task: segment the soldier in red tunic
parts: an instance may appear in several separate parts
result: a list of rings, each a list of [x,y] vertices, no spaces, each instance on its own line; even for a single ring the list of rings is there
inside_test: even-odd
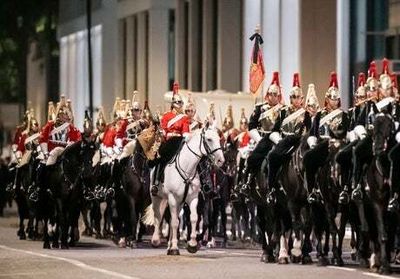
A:
[[[167,162],[171,160],[174,155],[175,155],[181,144],[183,139],[189,139],[190,133],[190,121],[187,115],[183,113],[183,101],[178,92],[179,86],[176,81],[173,86],[173,95],[172,99],[171,110],[163,114],[161,121],[161,127],[166,141],[162,143],[159,149],[159,159],[154,160],[153,164],[155,167],[153,183],[151,190],[152,195],[157,195],[162,173]]]
[[[42,154],[42,159],[37,172],[37,181],[38,183],[36,188],[32,193],[29,198],[34,201],[38,201],[38,194],[40,187],[44,186],[45,180],[45,175],[47,167],[54,165],[57,161],[58,157],[62,154],[65,148],[69,145],[80,140],[81,140],[81,133],[72,123],[73,118],[72,109],[69,101],[66,101],[65,96],[61,96],[60,102],[57,104],[56,117],[55,121],[49,120],[42,129],[39,138],[39,142]]]

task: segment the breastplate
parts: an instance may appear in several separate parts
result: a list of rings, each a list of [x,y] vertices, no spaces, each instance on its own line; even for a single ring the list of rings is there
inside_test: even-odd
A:
[[[138,121],[134,121],[127,125],[126,135],[128,139],[132,139],[136,138],[137,134],[140,133],[141,129],[141,126],[139,121],[137,120]]]
[[[299,134],[304,121],[305,111],[304,109],[296,110],[291,110],[289,109],[287,113],[286,119],[287,118],[291,117],[290,116],[294,117],[292,120],[283,122],[281,127],[283,134],[288,135]],[[298,115],[296,117],[295,113],[296,114]]]
[[[259,119],[259,126],[261,127],[261,131],[264,132],[271,132],[276,122],[279,115],[280,110],[283,106],[279,104],[272,107],[268,105],[264,105],[262,108],[262,112]]]

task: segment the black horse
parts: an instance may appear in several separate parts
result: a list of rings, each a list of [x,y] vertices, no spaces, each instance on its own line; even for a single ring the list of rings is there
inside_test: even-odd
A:
[[[369,236],[373,242],[373,246],[370,266],[374,271],[378,271],[382,273],[390,273],[390,255],[392,251],[396,226],[396,216],[390,212],[386,211],[390,195],[389,178],[390,168],[390,164],[387,153],[395,143],[393,137],[394,125],[392,117],[387,114],[381,113],[377,115],[374,125],[373,142],[373,151],[374,157],[367,171],[367,194],[364,200],[366,214],[365,214],[369,227]]]
[[[118,216],[113,216],[117,219],[114,220],[116,237],[116,240],[121,240],[126,243],[129,247],[134,248],[137,246],[137,242],[142,240],[142,237],[145,232],[145,227],[140,221],[144,211],[151,203],[149,188],[150,182],[150,172],[147,163],[147,159],[140,144],[137,142],[136,148],[131,156],[115,163],[113,171],[113,180],[115,184],[116,193],[115,194],[115,207]],[[139,224],[139,233],[137,236],[137,228]]]

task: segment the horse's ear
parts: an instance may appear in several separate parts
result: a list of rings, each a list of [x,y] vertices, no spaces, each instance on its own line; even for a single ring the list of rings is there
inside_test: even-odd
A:
[[[209,121],[206,121],[205,123],[204,130],[210,129],[209,128]]]

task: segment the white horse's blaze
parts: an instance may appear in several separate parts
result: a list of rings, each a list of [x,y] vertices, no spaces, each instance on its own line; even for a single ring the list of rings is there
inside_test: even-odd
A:
[[[206,128],[195,131],[190,139],[182,148],[176,158],[175,162],[166,166],[164,172],[164,180],[163,187],[161,187],[158,196],[152,196],[152,206],[154,222],[150,216],[151,210],[146,211],[146,215],[144,219],[151,223],[154,223],[155,229],[152,239],[152,244],[157,247],[160,243],[160,226],[161,220],[168,202],[171,213],[171,221],[170,236],[168,248],[171,251],[179,251],[177,235],[179,223],[179,215],[183,202],[186,202],[190,208],[190,217],[192,228],[195,228],[198,217],[197,212],[198,195],[200,191],[200,181],[196,169],[201,157],[212,155],[215,163],[220,167],[224,162],[224,157],[220,145],[220,139],[216,130]],[[196,234],[196,230],[192,230],[188,247],[189,252],[195,252],[197,248]],[[185,182],[188,178],[190,182],[187,194],[184,201]],[[153,174],[150,178],[153,179]]]

